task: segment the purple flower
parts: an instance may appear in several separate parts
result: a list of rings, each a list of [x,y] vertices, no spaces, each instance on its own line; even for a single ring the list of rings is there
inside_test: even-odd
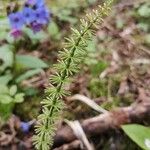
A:
[[[31,126],[32,125],[28,122],[21,122],[20,126],[21,130],[25,133],[28,133]]]
[[[39,8],[44,6],[45,4],[45,0],[36,0],[36,5],[35,3],[37,9],[38,8]]]
[[[35,19],[35,14],[33,10],[34,9],[32,9],[29,7],[24,7],[23,12],[23,16],[24,20],[27,25],[31,24]]]
[[[24,24],[24,20],[23,17],[22,12],[17,12],[15,13],[11,13],[8,17],[10,22],[11,28],[16,29],[21,29]]]
[[[35,5],[35,4],[37,0],[27,0],[26,3],[26,4],[31,5]]]
[[[23,25],[27,25],[32,29],[34,33],[36,33],[42,30],[43,26],[48,24],[50,20],[50,14],[49,10],[45,7],[45,0],[26,0],[23,10],[18,12],[12,13],[8,15],[9,21],[12,29],[11,34],[14,38],[17,38],[21,36],[22,35],[22,31],[21,30],[23,26]]]
[[[48,23],[50,19],[50,15],[48,9],[44,8],[46,7],[42,7],[35,10],[35,16],[36,22],[44,25]]]
[[[10,33],[10,34],[16,39],[22,36],[22,31],[18,29],[12,29]]]
[[[41,31],[41,30],[43,26],[42,24],[35,22],[34,21],[31,25],[31,27],[34,33],[36,33],[40,31]]]
[[[35,8],[43,7],[45,3],[45,0],[27,0],[26,3],[27,4],[33,6],[37,7]]]

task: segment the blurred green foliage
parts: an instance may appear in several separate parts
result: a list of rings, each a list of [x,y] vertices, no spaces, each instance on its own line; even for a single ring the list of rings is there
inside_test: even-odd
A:
[[[150,127],[146,127],[141,125],[135,124],[132,124],[128,125],[123,125],[122,128],[127,135],[138,145],[143,149],[146,150],[150,150]]]
[[[24,100],[24,93],[18,93],[17,88],[17,86],[15,85],[11,85],[13,86],[9,87],[6,85],[1,84],[0,87],[0,113],[1,119],[5,120],[9,118],[7,117],[10,117],[11,113],[12,113],[13,109],[15,103],[22,103]]]
[[[78,26],[78,20],[82,15],[86,8],[90,6],[95,4],[98,0],[47,0],[48,7],[51,9],[52,16],[52,20],[48,27],[39,33],[35,34],[29,28],[23,27],[24,34],[22,38],[16,41],[10,35],[10,29],[8,20],[6,16],[6,7],[8,3],[13,1],[11,0],[4,0],[0,2],[0,71],[0,116],[3,116],[3,119],[8,119],[12,113],[15,107],[16,108],[15,112],[24,118],[28,120],[34,118],[38,113],[39,109],[40,98],[42,94],[40,90],[33,87],[22,87],[21,82],[37,75],[44,70],[48,68],[49,64],[38,58],[34,57],[29,54],[32,51],[37,49],[39,45],[43,45],[41,44],[48,41],[52,44],[49,46],[56,46],[56,49],[54,49],[54,53],[58,51],[57,47],[61,47],[60,44],[63,39],[64,35],[69,34],[68,26]],[[96,98],[103,97],[109,100],[102,102],[101,106],[109,110],[117,106],[125,106],[130,104],[133,100],[133,95],[130,93],[123,97],[120,97],[118,94],[119,85],[122,79],[121,76],[123,75],[113,75],[109,76],[104,79],[100,79],[99,76],[110,64],[110,62],[105,60],[105,56],[110,55],[110,50],[104,47],[103,46],[103,42],[109,43],[112,40],[111,37],[106,34],[102,35],[97,35],[97,38],[92,41],[88,43],[88,47],[87,48],[88,52],[87,57],[83,61],[86,72],[88,67],[89,79],[87,85],[88,93],[89,91],[92,98]],[[134,6],[134,8],[125,13],[130,16],[134,18],[137,26],[143,34],[141,37],[141,35],[136,37],[138,40],[147,46],[150,46],[150,2],[144,2]],[[133,126],[124,126],[123,128],[127,135],[128,134],[130,138],[143,148],[145,149],[145,144],[142,137],[138,135],[146,135],[149,131],[141,129],[137,124]],[[115,25],[118,30],[122,30],[128,25],[126,21],[123,17],[116,14],[118,17],[115,21]],[[23,49],[25,49],[26,54],[17,54]],[[104,146],[106,150],[108,149],[107,144],[109,145],[109,141],[107,140],[106,146]],[[54,54],[50,52],[49,57],[52,58],[51,54]],[[24,2],[23,1],[17,1],[20,3]],[[14,105],[17,103],[17,106]],[[15,2],[18,0],[14,0]]]

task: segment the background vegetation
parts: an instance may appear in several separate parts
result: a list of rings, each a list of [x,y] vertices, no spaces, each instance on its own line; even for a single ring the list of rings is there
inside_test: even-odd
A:
[[[99,115],[99,112],[94,110],[91,105],[89,106],[84,102],[74,100],[75,94],[79,94],[80,98],[84,95],[105,111],[111,111],[117,108],[122,108],[127,107],[143,99],[146,112],[143,116],[130,121],[134,123],[134,125],[124,126],[113,129],[111,128],[103,133],[92,137],[87,137],[97,150],[131,150],[150,149],[150,131],[149,127],[150,123],[150,64],[150,2],[147,0],[135,0],[131,1],[125,0],[119,0],[114,3],[112,11],[99,28],[96,34],[88,44],[86,57],[82,61],[80,72],[72,78],[65,88],[71,92],[70,96],[62,98],[66,106],[61,118],[62,120],[58,127],[63,129],[64,125],[63,120],[84,120]],[[31,140],[34,131],[33,126],[36,118],[41,111],[41,101],[44,96],[44,89],[49,86],[49,76],[54,73],[52,65],[57,62],[58,55],[58,51],[63,48],[64,37],[69,36],[71,32],[70,27],[79,27],[79,19],[83,17],[85,13],[90,11],[96,8],[98,4],[102,4],[104,1],[92,0],[52,0],[46,2],[51,12],[52,19],[46,28],[35,34],[28,28],[23,28],[24,34],[20,39],[16,40],[10,35],[10,27],[6,12],[7,5],[12,3],[12,1],[4,1],[0,0],[0,7],[1,12],[0,17],[0,117],[0,126],[1,130],[0,135],[0,149],[33,149]],[[19,5],[22,5],[23,1],[18,1]],[[61,145],[54,145],[55,148]],[[144,126],[135,125],[139,124]]]

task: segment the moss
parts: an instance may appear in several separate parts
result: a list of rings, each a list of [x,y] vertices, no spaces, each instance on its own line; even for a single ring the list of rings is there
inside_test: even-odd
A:
[[[24,103],[18,104],[15,106],[14,113],[21,117],[22,119],[23,120],[28,120],[35,119],[35,117],[39,114],[40,108],[40,104],[41,98],[37,96],[32,97],[34,98],[28,97]]]
[[[0,104],[0,115],[2,120],[5,121],[11,116],[13,108],[14,108],[14,104],[12,103],[8,103],[10,104]]]

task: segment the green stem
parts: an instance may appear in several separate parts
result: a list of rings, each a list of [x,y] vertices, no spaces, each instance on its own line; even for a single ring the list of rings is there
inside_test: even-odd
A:
[[[48,146],[50,145],[48,140],[51,140],[51,137],[50,135],[49,137],[50,139],[47,139],[47,134],[52,132],[52,134],[55,129],[53,129],[53,128],[55,125],[55,121],[58,121],[53,119],[55,119],[55,114],[53,113],[56,113],[56,116],[59,115],[59,107],[60,106],[56,107],[58,102],[59,102],[59,97],[60,99],[62,94],[61,91],[65,89],[63,89],[66,78],[68,78],[68,70],[72,71],[71,68],[72,65],[76,65],[75,66],[79,63],[74,62],[72,58],[76,58],[75,54],[79,51],[80,54],[80,50],[77,49],[85,46],[81,45],[83,44],[87,41],[89,36],[87,32],[91,32],[93,27],[96,25],[97,25],[102,21],[102,17],[106,16],[110,7],[112,0],[108,0],[108,2],[104,3],[104,7],[100,7],[99,10],[93,12],[93,14],[87,16],[86,24],[83,23],[81,30],[83,29],[83,31],[79,33],[79,32],[74,31],[74,33],[77,37],[76,38],[73,34],[73,44],[71,40],[67,43],[70,44],[72,48],[70,49],[68,58],[66,59],[62,57],[62,59],[61,59],[65,65],[62,72],[60,71],[62,70],[58,69],[58,72],[60,79],[58,83],[55,87],[50,90],[52,90],[51,93],[48,93],[53,97],[50,97],[51,105],[48,104],[50,103],[44,105],[43,112],[39,119],[39,126],[36,131],[37,132],[37,136],[35,136],[35,145],[36,145],[38,150],[45,150],[49,149]],[[49,124],[52,125],[52,128],[50,126],[49,128]],[[83,38],[83,42],[82,44],[82,40]],[[87,38],[86,36],[87,34]],[[75,37],[75,41],[74,39]],[[40,121],[41,119],[41,123]]]
[[[18,48],[16,39],[14,43],[13,54],[13,61],[12,72],[15,77],[16,75],[16,55]]]
[[[97,20],[99,17],[98,15],[96,18],[95,16],[95,18],[92,22],[91,21],[89,25],[80,36],[75,44],[76,45],[72,48],[70,57],[67,62],[66,66],[67,66],[66,68],[61,75],[61,82],[57,87],[57,93],[54,95],[53,102],[52,106],[48,107],[49,111],[50,109],[49,117],[51,118],[53,114],[54,108],[56,107],[54,107],[57,101],[57,94],[59,93],[63,86],[63,83],[67,75],[67,69],[69,69],[71,63],[71,59],[74,55],[76,50],[76,47],[80,44],[81,38],[85,35],[88,30],[90,30],[93,25]],[[46,130],[48,128],[48,124],[49,118],[48,119],[47,117],[45,126]],[[44,140],[45,134],[44,132],[42,136],[42,141]],[[40,150],[42,150],[42,144],[40,147]]]

